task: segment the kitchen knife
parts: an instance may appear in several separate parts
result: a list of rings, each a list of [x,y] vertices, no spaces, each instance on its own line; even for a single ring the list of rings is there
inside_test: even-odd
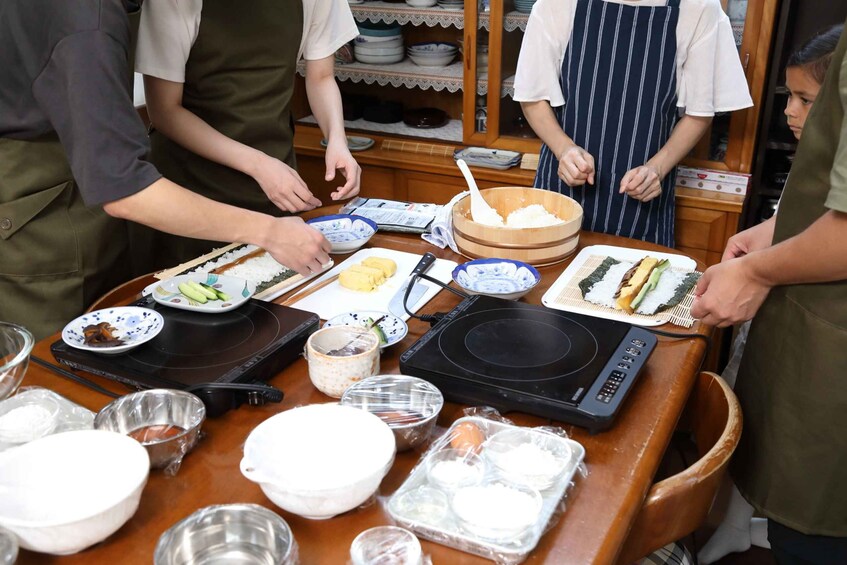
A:
[[[415,275],[425,273],[434,264],[436,257],[431,253],[427,252],[422,257],[411,273],[407,280],[402,284],[400,288],[391,299],[388,306],[389,312],[398,317],[405,317],[407,314],[403,304],[407,287],[414,282],[406,302],[407,306],[411,311],[414,306],[426,292],[428,287],[419,280],[414,279]]]

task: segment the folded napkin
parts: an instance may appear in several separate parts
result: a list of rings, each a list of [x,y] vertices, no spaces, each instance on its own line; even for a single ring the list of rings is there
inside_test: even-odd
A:
[[[453,237],[452,216],[452,210],[454,205],[462,198],[469,194],[467,190],[454,196],[448,204],[444,205],[436,215],[431,227],[431,232],[422,234],[422,238],[432,244],[442,248],[449,246],[454,252],[460,253]]]

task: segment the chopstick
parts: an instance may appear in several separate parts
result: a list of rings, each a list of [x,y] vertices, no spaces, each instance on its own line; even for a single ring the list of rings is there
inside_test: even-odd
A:
[[[338,279],[340,273],[332,276],[325,280],[290,297],[281,303],[280,304],[284,306],[289,306],[295,303],[334,282]]]
[[[97,384],[85,378],[70,372],[60,367],[31,354],[30,358],[33,362],[40,365],[57,374],[100,393],[113,398],[119,398],[121,395],[104,388]]]

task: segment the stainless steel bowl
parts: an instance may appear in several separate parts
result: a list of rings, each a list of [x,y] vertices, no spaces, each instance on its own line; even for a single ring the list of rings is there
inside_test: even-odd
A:
[[[341,399],[341,404],[361,408],[377,415],[387,423],[394,433],[398,451],[406,450],[423,444],[429,439],[444,402],[442,394],[434,385],[420,378],[402,375],[379,375],[363,379],[347,389]]]
[[[196,512],[173,526],[160,537],[154,553],[154,565],[201,565],[223,563],[230,565],[293,565],[298,563],[298,548],[288,524],[277,514],[261,506],[253,504],[233,504],[206,507]]]
[[[34,344],[34,339],[31,333],[23,327],[10,323],[0,322],[0,400],[4,399],[11,395],[18,387],[23,378],[28,366],[30,354]]]
[[[151,468],[167,468],[172,471],[176,470],[184,457],[195,445],[206,413],[204,403],[196,396],[186,392],[167,389],[153,389],[129,394],[115,400],[103,408],[96,416],[94,422],[95,429],[109,430],[128,435],[137,439],[147,449],[151,463]]]

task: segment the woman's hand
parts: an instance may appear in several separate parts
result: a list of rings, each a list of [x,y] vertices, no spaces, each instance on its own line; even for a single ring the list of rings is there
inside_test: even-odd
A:
[[[325,180],[329,182],[333,180],[336,175],[336,171],[340,171],[346,180],[345,184],[337,188],[331,195],[332,200],[339,200],[355,196],[359,193],[360,187],[361,168],[351,154],[346,144],[339,142],[329,142],[325,156],[326,170]]]
[[[648,164],[634,168],[627,172],[621,180],[619,192],[642,202],[647,202],[661,195],[662,191],[661,183],[664,177],[657,168]]]
[[[252,175],[271,201],[279,208],[288,212],[295,213],[313,209],[322,204],[310,191],[305,183],[296,171],[278,159],[262,154]]]
[[[595,176],[595,166],[593,156],[582,148],[576,145],[572,145],[563,151],[559,158],[558,177],[572,187],[581,186],[587,183],[593,185]]]
[[[729,238],[721,260],[722,262],[731,259],[744,256],[749,253],[763,249],[772,245],[776,216],[774,216],[766,221],[753,227],[738,233]]]

